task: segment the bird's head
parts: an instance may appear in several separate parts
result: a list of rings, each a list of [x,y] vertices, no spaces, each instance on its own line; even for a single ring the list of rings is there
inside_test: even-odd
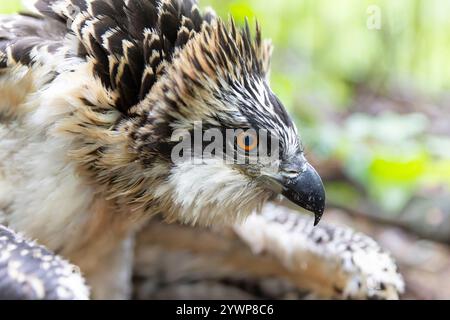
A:
[[[246,217],[267,200],[277,195],[283,195],[296,204],[314,213],[318,224],[324,210],[325,194],[320,177],[304,156],[296,127],[280,101],[270,89],[268,78],[271,44],[261,40],[261,32],[257,25],[256,36],[252,37],[248,26],[240,31],[233,22],[228,24],[218,21],[204,27],[182,50],[176,51],[173,61],[165,74],[156,84],[148,96],[133,111],[141,115],[135,126],[135,144],[142,162],[150,172],[167,168],[167,174],[155,193],[168,217],[190,223],[208,225],[219,222],[234,222]]]

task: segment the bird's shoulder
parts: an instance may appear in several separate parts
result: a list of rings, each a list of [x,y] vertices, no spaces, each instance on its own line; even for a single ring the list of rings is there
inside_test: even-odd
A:
[[[59,23],[45,19],[44,17],[37,14],[26,13],[28,14],[20,14],[0,16],[0,70],[15,66],[18,64],[25,65],[31,65],[34,57],[39,54],[39,51],[44,49],[51,53],[55,51],[60,46],[65,35],[65,31],[62,25]]]
[[[169,65],[179,49],[183,48],[190,39],[200,32],[204,23],[211,23],[216,18],[213,10],[206,10],[203,15],[198,8],[196,0],[136,0],[132,1],[118,0],[39,0],[35,2],[36,14],[8,16],[0,19],[0,70],[19,64],[24,65],[43,64],[52,59],[82,59],[92,64],[92,76],[100,79],[105,89],[111,91],[116,98],[115,107],[126,114],[131,107],[144,99]]]

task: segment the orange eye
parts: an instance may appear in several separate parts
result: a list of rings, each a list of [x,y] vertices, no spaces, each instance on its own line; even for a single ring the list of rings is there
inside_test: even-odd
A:
[[[238,147],[247,152],[253,151],[258,145],[258,138],[255,133],[249,132],[243,132],[238,135],[237,140]]]

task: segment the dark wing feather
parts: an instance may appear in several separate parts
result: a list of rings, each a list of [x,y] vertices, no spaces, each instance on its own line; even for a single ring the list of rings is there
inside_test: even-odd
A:
[[[115,106],[125,114],[148,94],[171,62],[178,49],[182,49],[192,37],[200,31],[203,23],[211,23],[214,19],[215,15],[209,11],[203,18],[194,0],[38,0],[35,5],[42,16],[17,15],[0,19],[0,69],[19,63],[29,65],[35,62],[36,52],[51,54],[62,48],[67,56],[77,56],[93,62],[94,75],[100,79],[105,88],[114,92],[116,97]],[[72,53],[70,48],[65,48],[64,38],[76,35],[78,51]]]
[[[83,279],[75,267],[52,253],[45,248],[30,241],[24,239],[12,231],[0,225],[0,300],[65,300],[88,299],[88,290]]]
[[[63,40],[66,32],[65,27],[61,22],[53,21],[49,21],[40,16],[28,15],[15,15],[0,18],[0,69],[19,63],[27,65],[33,63],[33,57],[32,53],[33,49],[40,51],[44,50],[49,53],[57,51],[57,49],[63,46],[62,40]]]
[[[41,13],[52,19],[65,22],[76,35],[83,49],[78,54],[90,58],[94,63],[94,72],[106,88],[116,93],[117,99],[115,103],[118,109],[126,113],[149,93],[153,86],[171,62],[177,50],[185,46],[188,41],[200,30],[203,23],[211,23],[214,19],[214,14],[208,11],[206,20],[202,17],[195,0],[135,0],[131,1],[119,0],[39,0],[36,6]]]

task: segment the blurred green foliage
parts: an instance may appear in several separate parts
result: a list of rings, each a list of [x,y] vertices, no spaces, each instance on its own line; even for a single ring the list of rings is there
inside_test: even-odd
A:
[[[331,158],[340,160],[344,165],[345,172],[355,181],[366,188],[367,193],[387,212],[400,212],[419,188],[428,187],[444,184],[450,185],[450,139],[426,133],[426,129],[430,124],[429,120],[422,114],[415,113],[404,115],[387,112],[375,117],[360,113],[353,114],[340,126],[328,123],[320,129],[314,126],[307,130],[308,138],[315,142],[317,147],[316,152],[321,153],[324,158]]]
[[[0,14],[4,14],[13,13],[17,12],[21,7],[21,1],[17,0],[8,0],[6,1],[4,0],[0,2]]]
[[[352,96],[351,84],[360,81],[368,82],[378,86],[390,85],[398,81],[405,81],[434,94],[450,87],[450,72],[441,68],[447,64],[447,58],[450,53],[450,2],[445,0],[399,0],[395,1],[383,0],[342,0],[337,3],[331,0],[286,0],[272,1],[250,0],[204,0],[203,3],[210,3],[225,18],[230,11],[240,22],[246,16],[260,20],[264,28],[265,35],[273,39],[277,49],[275,63],[282,75],[274,73],[274,85],[289,102],[299,92],[309,92],[340,107],[347,105]],[[371,17],[370,8],[380,8],[381,30],[371,30],[366,26]]]
[[[342,162],[345,172],[355,181],[363,186],[370,197],[388,211],[399,212],[419,188],[442,184],[450,186],[450,140],[448,136],[429,133],[435,121],[423,113],[410,111],[408,106],[394,112],[382,112],[376,116],[359,109],[358,113],[348,112],[358,104],[358,90],[362,85],[379,96],[388,95],[393,88],[405,88],[428,97],[431,102],[448,93],[450,86],[450,70],[447,66],[450,55],[450,0],[276,0],[201,0],[201,6],[211,5],[225,20],[230,12],[241,24],[246,16],[252,21],[257,17],[262,26],[264,36],[273,39],[275,49],[271,79],[273,88],[295,117],[308,150],[321,160],[335,159]],[[329,185],[329,192],[336,202],[356,203],[355,193],[350,185],[340,182]],[[9,13],[17,10],[19,1],[0,1],[0,13]],[[380,29],[369,28],[368,24],[379,18]]]

